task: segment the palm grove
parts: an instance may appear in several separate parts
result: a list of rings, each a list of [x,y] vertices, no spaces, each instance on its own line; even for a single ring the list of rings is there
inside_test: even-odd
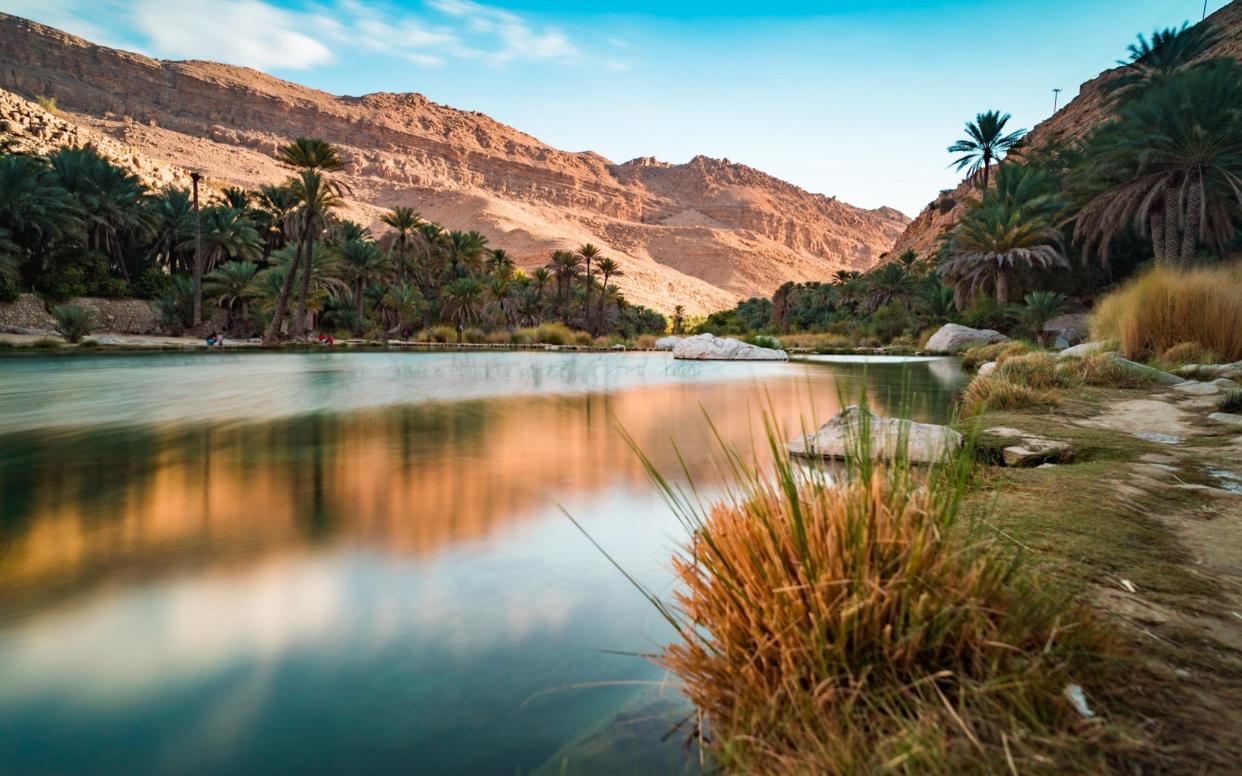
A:
[[[0,299],[13,300],[22,290],[33,290],[53,302],[84,296],[149,298],[158,302],[164,327],[174,332],[209,329],[212,305],[223,310],[223,327],[237,335],[262,335],[266,342],[304,337],[311,327],[374,337],[421,334],[444,339],[518,338],[520,329],[555,321],[583,332],[577,339],[607,335],[626,338],[665,330],[665,318],[648,309],[630,305],[612,281],[624,274],[620,265],[593,245],[553,253],[547,265],[524,273],[503,249],[492,248],[478,232],[448,230],[407,207],[396,207],[382,215],[383,233],[378,238],[360,224],[338,216],[347,190],[338,175],[343,166],[337,148],[321,140],[300,138],[279,150],[279,159],[294,171],[285,183],[255,189],[223,188],[197,212],[191,191],[176,186],[150,192],[135,175],[91,147],[63,147],[45,155],[21,154],[10,139],[0,151]]]
[[[908,251],[866,273],[841,271],[828,283],[785,283],[770,300],[754,298],[708,318],[700,328],[735,331],[827,331],[880,342],[915,336],[947,320],[1030,335],[1074,297],[1084,302],[1148,264],[1188,267],[1223,260],[1237,252],[1242,211],[1242,67],[1235,59],[1206,57],[1219,35],[1209,24],[1156,31],[1150,40],[1140,35],[1120,73],[1103,86],[1109,119],[1076,143],[1049,142],[1025,148],[1025,131],[1008,129],[1009,114],[987,111],[966,125],[966,136],[948,148],[958,169],[966,170],[976,189],[959,222],[933,255],[920,257]]]

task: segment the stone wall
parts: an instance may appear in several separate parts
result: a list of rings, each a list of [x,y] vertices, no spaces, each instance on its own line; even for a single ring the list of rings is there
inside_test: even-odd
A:
[[[37,330],[41,332],[54,331],[55,321],[48,312],[42,298],[34,294],[21,294],[14,302],[6,302],[0,301],[0,326]]]
[[[159,332],[159,319],[153,303],[138,299],[108,299],[83,297],[71,299],[63,304],[82,307],[93,313],[92,333],[150,334]],[[55,321],[42,298],[35,294],[21,294],[17,300],[12,302],[0,302],[0,326],[48,332],[55,330]]]

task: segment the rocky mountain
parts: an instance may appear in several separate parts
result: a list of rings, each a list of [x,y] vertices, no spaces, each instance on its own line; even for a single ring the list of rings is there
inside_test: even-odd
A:
[[[1050,142],[1071,143],[1086,136],[1092,129],[1111,118],[1112,113],[1102,89],[1103,85],[1121,73],[1124,68],[1119,67],[1105,71],[1081,85],[1078,94],[1053,115],[1033,128],[1023,143],[1024,149],[1034,149]],[[955,226],[966,206],[978,190],[970,183],[965,181],[955,189],[943,191],[911,222],[896,242],[893,251],[894,255],[910,247],[924,256],[938,249],[941,237]],[[1242,58],[1242,2],[1235,0],[1208,17],[1208,22],[1216,26],[1220,33],[1219,41],[1205,54],[1205,58],[1227,57]]]
[[[379,230],[382,209],[405,204],[450,228],[477,229],[528,267],[543,264],[549,251],[593,241],[619,260],[626,274],[617,281],[632,301],[667,311],[677,303],[696,313],[724,307],[747,295],[767,295],[786,280],[823,279],[839,268],[867,269],[890,247],[909,219],[892,208],[867,210],[803,190],[744,165],[700,156],[685,164],[666,164],[647,157],[617,165],[597,154],[564,152],[481,114],[438,105],[417,94],[371,94],[360,97],[335,96],[244,68],[203,61],[169,62],[108,48],[20,18],[0,13],[0,88],[24,98],[54,98],[57,118],[76,139],[107,138],[117,158],[139,157],[165,167],[162,178],[181,179],[187,169],[201,170],[213,184],[253,186],[283,180],[289,173],[274,158],[275,149],[293,136],[317,136],[339,145],[347,165],[343,176],[352,193],[346,214]]]

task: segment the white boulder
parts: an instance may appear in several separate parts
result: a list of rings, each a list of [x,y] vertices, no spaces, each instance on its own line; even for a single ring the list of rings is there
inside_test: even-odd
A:
[[[988,329],[980,330],[958,324],[948,323],[941,327],[927,342],[927,349],[935,352],[952,353],[976,346],[992,344],[1006,341],[1010,338],[996,331]]]
[[[1080,358],[1084,358],[1108,351],[1108,343],[1101,341],[1094,341],[1092,342],[1087,342],[1063,349],[1059,352],[1058,356],[1064,358],[1069,357]]]
[[[673,336],[669,335],[656,340],[655,344],[655,348],[659,350],[672,350],[683,338],[679,336]]]
[[[954,454],[961,448],[962,440],[961,434],[945,426],[919,423],[904,419],[878,417],[861,407],[852,404],[832,418],[815,433],[794,439],[787,444],[787,450],[796,455],[830,458],[844,458],[856,453],[862,445],[859,439],[866,419],[870,438],[869,450],[871,458],[892,459],[903,455],[910,461],[920,463],[932,463]]]
[[[675,359],[698,360],[745,360],[788,361],[788,355],[782,350],[757,347],[731,338],[721,338],[711,334],[702,334],[682,339],[673,348],[673,355]]]
[[[993,361],[982,364],[979,368],[977,374],[980,377],[986,377],[992,374],[998,366],[998,362]]]

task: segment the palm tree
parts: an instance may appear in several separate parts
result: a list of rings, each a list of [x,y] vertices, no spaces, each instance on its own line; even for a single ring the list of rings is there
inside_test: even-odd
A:
[[[397,252],[397,275],[398,281],[403,283],[406,278],[405,262],[407,246],[411,235],[420,225],[424,223],[419,213],[408,207],[398,206],[393,208],[381,218],[382,222],[396,231],[397,236],[395,241]]]
[[[590,295],[592,280],[591,261],[600,256],[602,252],[599,248],[587,242],[578,249],[578,254],[584,262],[584,301],[583,305],[584,317],[589,323],[590,315]]]
[[[401,332],[411,325],[418,314],[424,300],[418,287],[404,283],[399,283],[390,287],[383,296],[381,302],[382,306],[392,314],[393,319],[390,331]]]
[[[513,295],[513,284],[509,279],[499,276],[493,275],[487,286],[487,301],[485,309],[494,319],[507,327],[511,327],[516,310],[516,301]]]
[[[1150,233],[1156,263],[1179,261],[1185,267],[1194,261],[1199,242],[1205,240],[1221,251],[1235,233],[1234,206],[1242,203],[1242,126],[1236,117],[1242,113],[1242,65],[1221,62],[1209,67],[1197,67],[1170,80],[1165,86],[1130,102],[1121,109],[1118,120],[1099,129],[1088,141],[1090,164],[1080,174],[1083,189],[1092,193],[1077,217],[1073,238],[1083,244],[1085,255],[1098,246],[1102,263],[1108,261],[1110,241],[1131,222],[1140,233]]]
[[[1062,204],[1050,190],[1052,185],[1048,175],[1030,166],[1014,166],[1001,170],[996,187],[969,208],[953,233],[951,257],[940,266],[940,274],[954,289],[959,306],[985,286],[992,285],[997,303],[1004,304],[1009,301],[1011,276],[1017,267],[1040,268],[1067,267],[1068,263],[1061,248],[1061,237],[1054,224]]]
[[[186,253],[183,249],[186,237],[193,231],[193,207],[190,192],[183,188],[168,186],[147,201],[154,220],[154,239],[152,250],[158,260],[162,260],[171,272],[181,267],[189,272],[193,269],[186,263],[183,267],[176,257]]]
[[[355,221],[348,219],[343,219],[331,222],[330,241],[337,245],[341,245],[347,242],[355,240],[372,241],[373,237],[370,229]]]
[[[225,258],[233,258],[241,260],[254,260],[261,254],[261,243],[253,225],[242,211],[224,206],[204,208],[201,213],[201,239],[202,253],[205,258],[202,269],[209,271]],[[196,265],[193,281],[192,299],[195,310],[200,310],[203,287],[203,278]],[[179,247],[184,250],[195,245],[195,237],[191,234]],[[193,325],[197,326],[202,322],[195,320]]]
[[[451,268],[452,274],[456,277],[463,277],[477,275],[480,269],[480,262],[487,249],[487,238],[475,231],[464,232],[460,231],[452,231],[448,233],[445,249]]]
[[[460,277],[445,285],[443,289],[445,295],[446,311],[450,318],[458,325],[458,343],[462,338],[462,329],[479,318],[485,290],[483,284],[474,278],[466,277]]]
[[[218,304],[227,310],[228,316],[226,327],[233,331],[233,315],[235,307],[240,304],[242,308],[242,319],[248,318],[248,303],[259,293],[253,284],[258,270],[258,265],[251,261],[229,261],[217,267],[203,277],[203,290],[209,296],[215,298]]]
[[[298,205],[297,195],[286,185],[265,185],[260,188],[257,197],[260,211],[267,214],[268,220],[263,231],[263,236],[266,247],[266,254],[283,247],[288,241],[292,233],[296,232],[295,215]]]
[[[29,249],[64,239],[75,238],[83,234],[83,213],[74,197],[58,182],[45,161],[35,157],[20,155],[0,156],[0,228],[7,230],[10,240],[19,248]]]
[[[246,189],[239,187],[226,187],[220,191],[223,204],[227,207],[243,211],[247,210],[250,206],[254,194]]]
[[[489,275],[502,277],[506,279],[512,279],[516,269],[514,260],[502,249],[495,249],[490,252],[486,262],[486,269]]]
[[[597,265],[602,277],[602,287],[607,290],[610,278],[623,276],[624,274],[619,265],[616,261],[609,257],[604,257],[599,260]],[[598,330],[602,328],[604,315],[605,301],[604,294],[601,295],[597,320],[596,334],[598,334]]]
[[[306,317],[306,307],[311,281],[314,234],[322,229],[317,220],[327,213],[326,205],[338,203],[344,187],[326,178],[325,173],[341,170],[343,165],[336,147],[322,140],[302,137],[278,150],[277,159],[283,163],[302,172],[294,178],[291,186],[297,194],[304,212],[304,222],[301,237],[303,260],[297,311],[291,324],[291,336],[301,338]]]
[[[982,187],[985,191],[988,187],[991,167],[994,161],[999,163],[1007,152],[1024,136],[1026,130],[1020,129],[1005,135],[1004,128],[1012,116],[1007,113],[1003,114],[994,110],[978,114],[974,122],[967,122],[965,126],[966,138],[960,139],[948,148],[948,152],[964,154],[949,165],[959,171],[966,167],[968,171],[968,177],[973,178],[981,174]]]
[[[296,312],[290,326],[290,335],[296,338],[303,335],[306,313],[306,306],[312,279],[315,235],[324,231],[328,214],[341,204],[341,187],[314,170],[305,170],[291,179],[288,185],[300,203],[301,223],[297,252],[297,260],[284,280],[290,287],[282,291],[275,309],[274,316],[264,335],[265,342],[271,342],[277,336],[298,268],[302,271],[301,288]]]
[[[350,239],[339,247],[339,265],[342,279],[351,286],[359,326],[363,326],[364,316],[364,291],[368,285],[384,278],[389,270],[388,264],[379,248],[374,242],[360,239]]]
[[[672,319],[673,325],[673,334],[682,334],[685,318],[685,309],[683,305],[678,304],[674,306]]]
[[[900,262],[891,262],[876,268],[865,277],[872,311],[888,305],[894,301],[900,301],[909,309],[911,298],[917,293],[919,286],[917,279]]]
[[[534,286],[537,293],[538,304],[542,307],[546,287],[551,282],[552,274],[546,267],[538,267],[531,272],[531,281]]]
[[[569,288],[572,281],[579,273],[582,262],[582,257],[573,252],[557,250],[553,253],[548,267],[553,273],[557,279],[558,296],[562,305],[562,320],[567,319],[567,313],[569,302]]]
[[[424,222],[417,227],[417,242],[421,249],[421,259],[414,265],[414,274],[423,296],[423,328],[430,328],[433,314],[437,304],[439,288],[445,273],[445,265],[448,241],[448,233],[439,224]]]
[[[541,293],[527,289],[519,295],[516,310],[519,324],[525,326],[537,326],[543,321],[543,298]]]
[[[1189,27],[1184,23],[1180,29],[1170,28],[1154,31],[1150,42],[1140,33],[1137,44],[1128,45],[1129,60],[1119,60],[1125,71],[1104,84],[1101,90],[1113,94],[1120,103],[1141,96],[1150,90],[1164,85],[1176,74],[1188,67],[1219,41],[1219,31],[1211,24],[1204,23]],[[1199,64],[1212,64],[1208,61]]]

